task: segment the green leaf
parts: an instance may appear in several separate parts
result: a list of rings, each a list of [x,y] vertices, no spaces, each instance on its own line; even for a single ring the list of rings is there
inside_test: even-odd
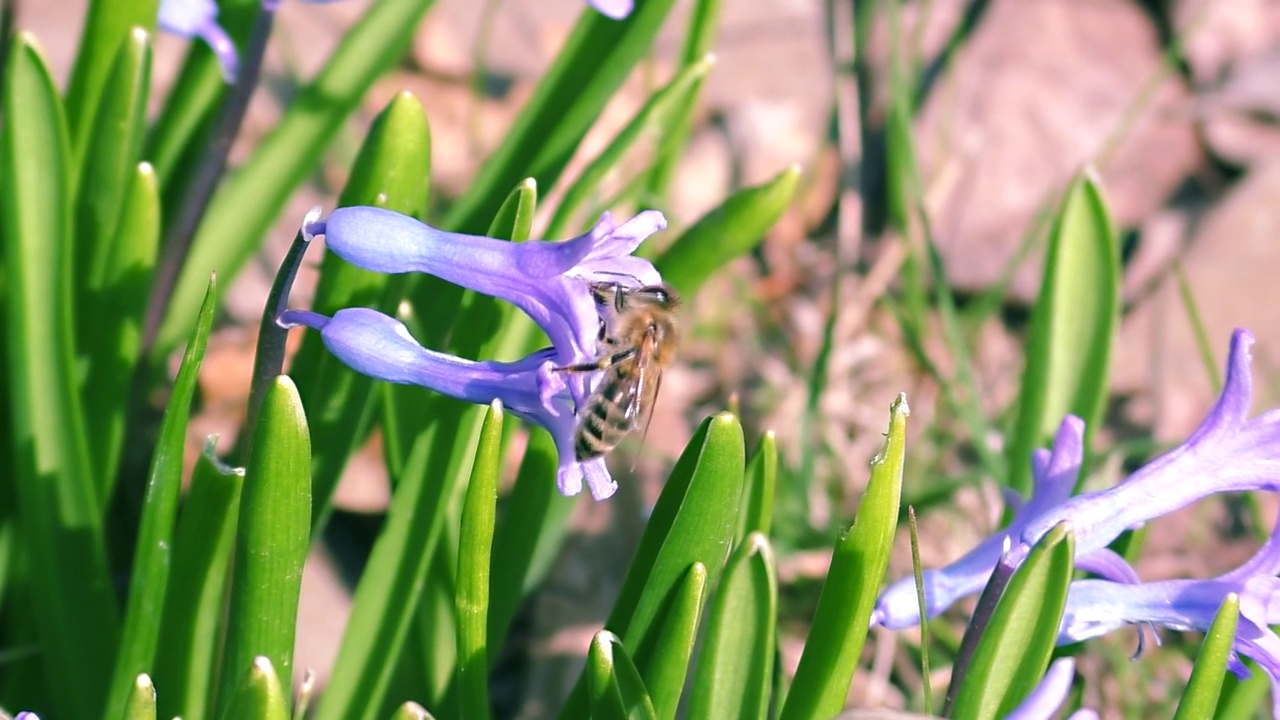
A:
[[[93,481],[74,366],[70,217],[69,146],[63,109],[42,54],[31,36],[21,32],[14,37],[5,69],[2,134],[0,138],[0,193],[7,316],[6,347],[13,448],[12,469],[19,531],[31,574],[32,603],[50,690],[60,716],[86,717],[100,713],[107,694],[108,673],[119,637],[119,613],[109,576],[101,529],[104,502]],[[67,678],[76,678],[73,690],[62,686]]]
[[[144,498],[131,577],[121,645],[118,651],[106,713],[107,717],[119,717],[128,698],[130,680],[153,669],[160,625],[157,621],[163,611],[170,574],[172,545],[183,471],[183,452],[191,407],[217,304],[216,280],[211,278],[193,335],[187,346],[165,414],[151,466]]]
[[[315,720],[335,720],[339,718],[373,718],[392,680],[396,659],[401,654],[427,580],[429,565],[436,554],[449,502],[456,488],[455,476],[442,473],[428,463],[434,440],[434,431],[416,437],[394,485],[395,492],[383,531],[376,542],[355,593],[350,619],[334,666],[344,668],[344,672],[334,674],[320,698]],[[421,388],[414,399],[421,402]]]
[[[156,720],[156,690],[150,678],[144,673],[137,676],[131,684],[126,684],[127,691],[125,694],[126,700],[121,714],[114,717],[121,717],[125,720]],[[107,718],[114,716],[108,713]]]
[[[489,227],[487,234],[491,237],[506,238],[515,242],[523,242],[529,239],[537,203],[537,184],[534,179],[528,178],[516,185],[499,209]]]
[[[886,195],[887,213],[890,224],[899,235],[905,238],[911,235],[911,217],[917,206],[920,190],[918,175],[918,165],[916,161],[911,132],[911,112],[904,88],[898,87],[893,90],[893,96],[885,123],[886,169]]]
[[[1239,616],[1239,594],[1229,593],[1224,599],[1206,635],[1173,720],[1193,720],[1212,717],[1216,708],[1234,645]]]
[[[701,218],[684,232],[661,256],[655,263],[665,282],[687,297],[692,297],[711,274],[722,268],[731,260],[753,249],[763,238],[766,231],[777,221],[788,206],[798,184],[800,169],[798,165],[792,165],[773,179],[761,185],[738,190],[717,208]]]
[[[707,585],[715,586],[737,523],[737,513],[742,491],[745,460],[744,444],[740,422],[730,413],[721,413],[705,420],[682,454],[655,505],[606,627],[625,638],[642,673],[649,670],[663,612],[669,607],[670,599],[691,565],[701,562],[707,569]],[[586,711],[585,684],[580,680],[561,712],[562,718],[581,718]]]
[[[149,32],[155,32],[160,0],[90,0],[78,52],[68,85],[66,103],[75,148],[83,148],[101,117],[93,110],[99,107],[101,97],[109,96],[113,68],[112,61],[121,45],[136,27]]]
[[[306,421],[293,381],[286,376],[279,376],[266,393],[253,434],[237,531],[225,655],[223,659],[219,708],[229,708],[235,680],[261,655],[270,661],[270,667],[280,667],[280,677],[286,690],[291,677],[297,610],[303,568],[310,538],[310,445]]]
[[[105,241],[109,248],[103,275],[92,280],[81,294],[94,300],[82,304],[77,327],[81,360],[87,362],[86,377],[81,389],[87,424],[95,430],[88,437],[93,465],[98,468],[101,497],[110,497],[114,489],[115,477],[126,432],[128,399],[133,389],[140,352],[142,321],[155,263],[160,234],[160,208],[156,175],[150,165],[142,162],[122,181],[127,189],[114,231]]]
[[[245,475],[243,469],[226,467],[214,455],[214,437],[208,440],[202,454],[197,460],[182,514],[176,527],[171,566],[153,675],[162,691],[158,696],[159,716],[164,718],[181,717],[185,720],[205,720],[210,717],[217,661],[221,646],[228,572],[235,540],[240,501]]]
[[[653,658],[643,678],[649,691],[657,717],[665,719],[674,718],[684,686],[707,590],[707,569],[702,563],[693,563],[677,587],[662,620],[654,643]]]
[[[326,350],[318,333],[306,333],[289,371],[297,384],[310,426],[313,442],[313,535],[320,532],[329,509],[332,495],[348,459],[365,437],[372,420],[375,398],[372,379],[345,366]],[[431,143],[426,115],[418,99],[409,92],[398,93],[375,119],[357,155],[349,179],[338,202],[340,206],[375,205],[417,217],[424,215],[429,186]],[[324,255],[312,309],[328,316],[345,307],[365,306],[390,311],[399,299],[390,289],[387,276],[363,270],[345,262],[330,252]]]
[[[459,664],[458,681],[461,686],[461,708],[463,718],[490,718],[490,703],[488,690],[489,642],[486,636],[488,611],[490,599],[490,559],[494,537],[498,477],[501,470],[503,413],[501,401],[495,400],[490,406],[482,427],[480,439],[466,492],[461,519],[456,588],[457,640]]]
[[[647,0],[638,4],[626,21],[614,21],[586,7],[568,39],[497,150],[481,166],[480,173],[446,218],[445,227],[459,232],[480,233],[498,212],[508,189],[529,176],[542,188],[553,188],[587,132],[594,125],[604,107],[641,59],[645,58],[674,0]]]
[[[834,716],[842,709],[866,638],[872,609],[885,574],[898,517],[905,452],[906,417],[910,414],[904,393],[891,404],[888,436],[881,451],[872,462],[871,477],[851,528],[838,539],[799,664],[780,716],[783,720]]]
[[[590,703],[590,717],[596,720],[656,720],[657,716],[640,675],[627,653],[620,638],[607,630],[600,630],[593,638],[588,652],[586,673]]]
[[[668,121],[654,167],[650,173],[649,186],[650,195],[657,198],[665,198],[679,161],[692,131],[694,113],[704,80],[699,78],[688,89],[674,116]],[[683,69],[702,61],[712,51],[722,4],[721,0],[697,0],[691,10],[691,17],[681,60]]]
[[[1101,420],[1107,394],[1112,340],[1120,307],[1118,241],[1098,180],[1092,170],[1085,170],[1069,188],[1054,225],[1046,257],[1041,291],[1033,311],[1017,420],[1009,447],[1009,487],[1026,495],[1031,487],[1031,452],[1050,438],[1064,416],[1071,413],[1086,421],[1085,449],[1087,453],[1093,432]]]
[[[768,711],[774,661],[778,592],[773,552],[766,535],[753,531],[738,547],[729,561],[708,618],[708,625],[692,687],[688,717],[764,719]]]
[[[319,75],[301,90],[284,115],[235,174],[229,175],[212,199],[181,274],[156,345],[160,354],[172,347],[186,330],[198,290],[197,280],[213,268],[230,279],[256,251],[263,236],[295,190],[313,170],[326,147],[377,77],[393,67],[408,47],[418,22],[435,0],[381,0],[365,11],[356,25],[346,33]]]
[[[1004,717],[1024,700],[1042,679],[1055,647],[1074,563],[1074,536],[1067,523],[1062,523],[1045,535],[1032,549],[1026,559],[1014,573],[979,638],[967,670],[953,678],[954,702],[950,716],[959,720],[984,720]]]
[[[747,466],[743,507],[735,543],[740,544],[751,533],[756,531],[768,537],[771,524],[777,476],[777,452],[776,437],[773,431],[769,430],[762,435],[756,449]]]
[[[245,718],[252,718],[256,720],[289,720],[288,695],[269,658],[264,655],[253,658],[247,673],[238,674],[240,679],[237,687],[228,699],[227,709],[221,717],[225,720],[239,720]]]
[[[557,556],[567,530],[568,521],[578,499],[561,495],[555,485],[558,456],[552,437],[541,428],[530,428],[528,443],[508,500],[504,503],[507,509],[497,525],[493,547],[487,635],[494,647],[501,647],[520,602],[546,575]],[[497,659],[497,652],[489,654],[491,663]]]
[[[643,134],[656,134],[666,123],[668,116],[692,106],[686,104],[692,88],[706,76],[714,65],[714,56],[707,55],[683,68],[668,84],[653,94],[632,119],[578,176],[565,192],[547,229],[547,237],[557,237],[564,233],[574,215],[600,188],[606,177],[619,163],[627,152]]]

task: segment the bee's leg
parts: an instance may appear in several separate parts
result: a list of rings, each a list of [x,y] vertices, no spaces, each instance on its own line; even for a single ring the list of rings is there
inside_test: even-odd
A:
[[[634,357],[638,352],[638,348],[633,347],[611,355],[607,355],[602,357],[594,363],[586,363],[555,367],[551,369],[556,371],[571,372],[587,372],[603,370]]]

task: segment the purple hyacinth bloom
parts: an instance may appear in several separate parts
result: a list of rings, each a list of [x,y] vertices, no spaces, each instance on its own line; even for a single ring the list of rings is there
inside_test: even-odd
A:
[[[187,38],[201,38],[213,52],[222,68],[224,77],[228,83],[234,83],[237,76],[239,63],[235,44],[217,22],[218,8],[216,0],[160,0],[158,26],[167,32]]]
[[[535,241],[520,243],[442,231],[402,214],[376,207],[337,208],[325,221],[312,225],[310,232],[324,235],[328,249],[358,267],[381,273],[421,272],[512,303],[529,315],[546,333],[556,351],[555,362],[560,366],[596,362],[600,313],[591,292],[592,283],[616,283],[639,286],[660,284],[661,278],[649,261],[631,255],[641,242],[667,225],[661,212],[643,211],[625,223],[615,224],[607,212],[589,232],[564,242]],[[566,377],[576,407],[580,406],[589,393],[589,374],[575,372]]]
[[[416,342],[402,322],[370,308],[341,309],[331,318],[310,311],[288,310],[281,314],[280,323],[287,326],[304,325],[320,332],[323,342],[333,355],[356,371],[388,382],[419,385],[455,398],[483,405],[499,398],[508,412],[544,427],[555,439],[560,459],[556,485],[565,496],[580,493],[584,479],[595,500],[606,499],[617,489],[601,457],[580,463],[574,459],[575,420],[572,401],[564,381],[565,373],[555,372],[554,350],[542,350],[516,362],[474,362],[426,349]]]
[[[1071,644],[1103,635],[1128,625],[1152,625],[1183,631],[1206,632],[1225,599],[1231,594],[1239,596],[1239,617],[1229,667],[1239,677],[1248,677],[1250,673],[1238,656],[1242,655],[1253,660],[1267,673],[1272,685],[1274,716],[1280,718],[1280,638],[1269,627],[1280,623],[1280,567],[1280,522],[1280,518],[1267,541],[1252,558],[1234,570],[1209,580],[1175,580],[1132,584],[1093,579],[1075,581],[1070,585],[1058,640],[1059,644]]]
[[[634,5],[633,0],[589,0],[589,4],[602,14],[610,18],[617,20],[625,19],[632,11]]]
[[[1280,411],[1272,410],[1252,419],[1246,418],[1251,400],[1250,350],[1254,337],[1245,330],[1237,330],[1232,337],[1225,384],[1217,403],[1197,430],[1182,444],[1149,463],[1121,483],[1108,489],[1069,498],[1081,462],[1083,424],[1076,418],[1065,419],[1055,439],[1052,457],[1039,450],[1032,458],[1035,481],[1031,500],[1017,509],[1010,525],[946,568],[923,572],[927,613],[931,617],[942,612],[956,601],[981,590],[1005,545],[1030,547],[1059,522],[1068,521],[1075,532],[1077,565],[1112,580],[1136,582],[1136,575],[1121,558],[1105,547],[1121,533],[1215,493],[1280,489]],[[871,622],[893,629],[906,628],[919,622],[913,579],[908,577],[889,587],[879,600]]]
[[[23,711],[18,713],[14,718],[14,720],[40,720],[36,713],[31,712],[27,711]]]

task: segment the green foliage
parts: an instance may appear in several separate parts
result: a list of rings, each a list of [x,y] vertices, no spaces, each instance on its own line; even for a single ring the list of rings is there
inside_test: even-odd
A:
[[[154,92],[152,47],[158,0],[90,1],[69,83],[61,93],[33,36],[7,37],[0,102],[0,617],[0,705],[72,720],[430,718],[507,716],[493,680],[530,601],[556,566],[584,502],[558,493],[556,440],[496,402],[486,410],[411,386],[381,384],[339,363],[316,331],[305,331],[287,373],[267,372],[234,451],[246,467],[224,465],[212,436],[192,464],[185,456],[194,412],[207,405],[199,374],[225,295],[301,184],[331,175],[329,146],[353,140],[333,157],[354,158],[336,206],[373,205],[425,220],[438,207],[443,228],[520,242],[579,233],[601,212],[665,207],[712,71],[722,1],[692,2],[683,44],[666,58],[673,0],[638,0],[630,18],[617,22],[587,8],[474,180],[451,197],[435,189],[429,114],[441,111],[408,91],[375,91],[382,77],[399,68],[433,0],[376,0],[344,36],[316,76],[283,93],[280,121],[256,142],[239,125],[258,77],[227,87],[213,54],[195,42],[166,95]],[[886,437],[855,512],[840,496],[863,472],[820,478],[812,456],[841,429],[830,423],[828,376],[854,299],[837,290],[865,258],[836,255],[827,317],[798,435],[756,427],[751,400],[705,418],[670,468],[651,509],[647,486],[623,471],[626,449],[608,459],[625,487],[608,511],[644,516],[644,529],[604,625],[579,649],[587,664],[558,712],[565,718],[826,718],[844,712],[898,526],[907,441],[905,393],[890,408]],[[1119,306],[1120,245],[1097,178],[1086,170],[1068,188],[1053,222],[1011,434],[1002,450],[987,438],[1002,421],[976,387],[971,320],[951,291],[929,225],[913,127],[918,83],[891,3],[891,77],[885,118],[856,117],[861,141],[883,135],[884,214],[910,250],[893,292],[903,343],[972,437],[961,456],[1019,491],[1029,487],[1030,456],[1067,412],[1081,416],[1091,433],[1103,419]],[[957,659],[953,718],[999,718],[1028,696],[1048,667],[1073,570],[1072,534],[1060,526],[1034,548],[963,644],[938,627],[923,650]],[[428,277],[377,275],[325,254],[308,310],[327,316],[355,306],[396,314],[427,348],[468,360],[516,360],[547,344],[536,323],[505,302]],[[382,443],[391,503],[351,575],[352,607],[332,671],[316,693],[291,694],[303,564],[329,520],[339,478],[371,440]],[[699,220],[674,217],[666,250],[641,249],[686,301],[687,337],[702,345],[729,333],[702,323],[707,307],[761,304],[697,296],[707,281],[744,255],[768,256],[765,234],[805,193],[799,164],[756,186],[738,187]],[[1200,652],[1176,717],[1246,717],[1266,683],[1222,681],[1236,639],[1241,597],[1227,596]],[[272,12],[256,0],[220,2],[220,18],[248,67],[260,61]],[[638,73],[648,81],[629,121],[589,157],[578,157],[603,113]],[[797,537],[820,538],[831,567],[807,586],[784,557]],[[391,95],[361,139],[343,129],[368,97]],[[810,523],[786,503],[800,497],[825,501],[830,521]],[[927,333],[938,320],[952,364],[934,362]],[[786,677],[787,640],[806,635],[793,678]],[[858,7],[861,53],[878,3]],[[273,306],[263,314],[264,337],[284,337]],[[932,426],[921,431],[925,457],[946,439]],[[853,521],[832,543],[822,533]],[[227,171],[232,140],[242,161]],[[948,500],[956,481],[931,492]]]

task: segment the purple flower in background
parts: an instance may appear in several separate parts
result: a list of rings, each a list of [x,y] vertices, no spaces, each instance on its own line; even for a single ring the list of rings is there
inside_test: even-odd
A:
[[[224,77],[228,83],[234,83],[238,72],[239,63],[235,44],[217,22],[218,8],[215,0],[161,0],[158,17],[158,27],[170,33],[189,38],[200,38],[211,48],[222,68]]]
[[[399,213],[375,207],[337,208],[326,220],[308,229],[315,234],[324,234],[327,248],[352,264],[368,270],[385,273],[422,272],[514,304],[532,318],[550,338],[558,366],[596,362],[600,315],[591,291],[591,283],[604,282],[638,286],[659,284],[662,279],[649,261],[631,255],[641,242],[667,225],[664,216],[658,211],[647,211],[618,226],[606,212],[589,232],[564,242],[535,241],[519,243],[442,231]],[[565,376],[576,408],[589,394],[587,373],[575,373]]]
[[[1022,702],[1007,715],[1003,720],[1048,720],[1054,717],[1066,699],[1074,676],[1074,659],[1068,657],[1054,661],[1049,667],[1043,679]],[[1067,720],[1096,720],[1097,716],[1093,710],[1081,709],[1071,715]]]
[[[602,14],[615,20],[621,20],[627,18],[632,11],[634,5],[633,0],[588,0],[590,5]]]
[[[218,8],[216,0],[161,0],[158,17],[158,26],[169,33],[188,38],[200,38],[211,48],[222,69],[224,78],[229,85],[236,81],[239,70],[239,59],[235,44],[217,22]],[[265,12],[274,13],[281,0],[262,0],[260,4]],[[305,0],[314,4],[325,3],[333,0]]]
[[[1252,558],[1233,571],[1209,580],[1177,580],[1132,584],[1092,579],[1075,581],[1070,586],[1058,640],[1059,644],[1069,644],[1100,636],[1129,625],[1150,625],[1185,631],[1207,631],[1224,600],[1233,593],[1239,596],[1239,617],[1229,668],[1239,677],[1248,677],[1250,673],[1238,656],[1242,655],[1255,661],[1267,674],[1272,684],[1274,716],[1280,718],[1280,638],[1269,627],[1280,623],[1280,567],[1280,523],[1279,519],[1269,539]]]
[[[1219,399],[1199,428],[1182,444],[1149,463],[1121,483],[1105,490],[1068,498],[1081,463],[1083,424],[1076,418],[1066,418],[1058,432],[1051,457],[1039,450],[1032,458],[1035,481],[1031,500],[1017,509],[1010,525],[946,568],[923,572],[927,613],[931,617],[942,612],[954,602],[981,589],[999,557],[1003,545],[1030,547],[1059,522],[1068,521],[1075,532],[1077,565],[1114,581],[1137,582],[1131,567],[1105,547],[1121,533],[1215,493],[1280,489],[1280,410],[1271,410],[1250,420],[1246,417],[1251,399],[1250,353],[1253,337],[1245,330],[1237,330],[1232,337],[1225,384]],[[882,595],[872,616],[872,623],[899,630],[919,622],[913,578],[907,578],[889,587]]]
[[[38,716],[34,712],[24,711],[19,713],[15,716],[14,720],[40,720]]]

